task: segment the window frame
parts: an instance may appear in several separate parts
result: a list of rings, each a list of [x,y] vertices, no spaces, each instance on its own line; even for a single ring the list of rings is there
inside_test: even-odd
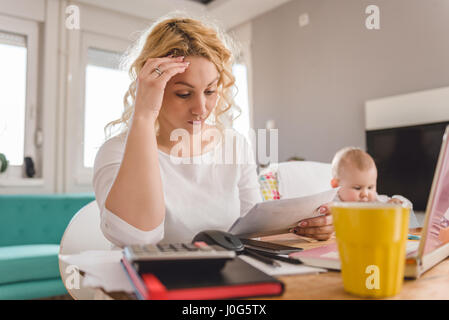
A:
[[[76,77],[72,74],[72,81],[76,81],[78,88],[73,98],[73,103],[68,110],[68,123],[70,126],[67,132],[68,142],[71,147],[67,148],[66,167],[66,190],[82,190],[87,187],[90,188],[93,176],[93,168],[84,167],[84,130],[85,110],[86,68],[88,64],[88,49],[93,48],[101,50],[116,52],[125,52],[132,43],[121,39],[109,36],[86,31],[80,31],[79,62],[77,66],[78,71]]]
[[[35,142],[35,137],[38,126],[38,114],[39,110],[38,101],[38,75],[39,51],[39,26],[38,22],[5,16],[0,14],[0,30],[25,36],[26,38],[27,59],[26,80],[25,115],[24,150],[24,157],[31,156],[36,164],[40,154],[38,154],[39,148]],[[7,171],[0,176],[0,186],[19,185],[27,179],[24,175],[23,163],[22,165],[13,165],[9,166]],[[42,168],[37,165],[36,170],[37,178],[34,178],[35,182],[43,183],[42,176]]]

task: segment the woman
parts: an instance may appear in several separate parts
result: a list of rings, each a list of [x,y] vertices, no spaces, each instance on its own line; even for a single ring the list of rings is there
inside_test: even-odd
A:
[[[95,160],[93,185],[101,213],[101,227],[105,237],[117,246],[160,242],[189,242],[197,232],[207,229],[227,230],[238,217],[243,215],[256,203],[262,201],[258,184],[255,164],[247,163],[226,164],[216,161],[216,154],[222,152],[225,144],[204,134],[206,130],[214,129],[223,132],[233,103],[230,93],[235,80],[231,73],[232,55],[217,31],[195,20],[184,18],[170,18],[156,23],[142,39],[142,45],[130,68],[130,74],[133,80],[125,97],[125,111],[122,118],[112,123],[125,125],[122,133],[106,142],[100,149]],[[295,229],[296,233],[322,239],[328,239],[333,231],[330,215],[308,220],[305,228],[299,227]],[[180,146],[171,136],[176,129],[189,133]],[[182,151],[189,150],[187,158],[205,160],[198,164],[180,163],[179,158],[186,158]],[[242,143],[237,153],[252,157],[248,144]],[[328,207],[322,206],[322,213],[328,213]],[[195,148],[195,141],[201,146]]]

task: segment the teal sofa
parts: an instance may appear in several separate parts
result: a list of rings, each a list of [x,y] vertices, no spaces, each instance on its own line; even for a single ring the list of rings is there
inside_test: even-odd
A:
[[[92,194],[62,194],[40,195],[0,195],[0,299],[35,299],[67,294],[66,290],[60,276],[58,260],[59,244],[64,232],[72,217],[84,206],[95,199],[93,192]]]

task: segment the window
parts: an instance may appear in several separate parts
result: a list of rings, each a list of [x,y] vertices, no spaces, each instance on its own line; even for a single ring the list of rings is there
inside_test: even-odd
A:
[[[0,105],[0,152],[5,154],[8,160],[10,165],[23,165],[25,135],[26,87],[27,55],[26,40],[25,36],[0,31],[0,69],[0,88],[2,88],[2,97]]]
[[[124,108],[123,101],[124,96],[131,82],[127,72],[120,69],[120,60],[130,43],[114,37],[83,31],[79,35],[71,34],[74,38],[69,49],[73,54],[69,56],[69,67],[71,79],[69,83],[66,122],[65,168],[64,190],[68,192],[89,192],[91,188],[94,161],[98,150],[105,141],[105,126],[110,122],[119,118]]]
[[[236,82],[235,84],[238,89],[237,93],[234,99],[237,106],[239,106],[241,110],[240,116],[234,121],[233,126],[236,131],[248,138],[248,133],[250,129],[250,114],[248,96],[248,83],[247,68],[245,64],[235,63],[232,69],[233,75],[235,76]]]
[[[105,140],[104,128],[107,123],[120,117],[123,111],[123,98],[125,93],[128,89],[130,82],[127,72],[120,70],[119,67],[120,54],[118,53],[92,48],[88,48],[88,60],[85,73],[85,107],[84,130],[84,150],[83,163],[85,168],[92,168],[98,148],[102,145]]]
[[[15,183],[23,178],[24,172],[22,168],[25,157],[32,157],[36,164],[36,178],[42,178],[42,169],[37,161],[39,148],[35,143],[35,139],[38,117],[37,95],[38,77],[38,32],[39,28],[37,22],[9,17],[0,15],[0,88],[1,92],[0,107],[0,152],[5,154],[9,162],[9,168],[1,177],[3,187]]]

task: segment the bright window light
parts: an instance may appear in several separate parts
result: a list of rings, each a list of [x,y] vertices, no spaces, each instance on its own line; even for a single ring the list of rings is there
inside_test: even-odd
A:
[[[121,115],[124,109],[123,100],[124,94],[128,89],[130,82],[128,74],[118,68],[119,53],[111,52],[90,48],[88,54],[88,64],[86,68],[85,110],[84,135],[84,167],[91,168],[94,162],[96,154],[100,146],[104,143],[105,139],[104,127],[111,121],[118,119]]]
[[[249,111],[248,94],[248,90],[247,67],[243,64],[234,64],[232,70],[234,77],[235,75],[236,82],[235,84],[238,89],[237,94],[234,98],[235,102],[241,109],[241,113],[239,117],[234,121],[233,126],[236,131],[248,138],[248,134],[250,127]]]
[[[19,166],[23,164],[24,152],[26,97],[26,82],[27,58],[26,37],[24,36],[11,34],[0,31],[0,88],[1,92],[0,111],[0,153],[4,153],[9,161],[9,165],[15,165]]]

